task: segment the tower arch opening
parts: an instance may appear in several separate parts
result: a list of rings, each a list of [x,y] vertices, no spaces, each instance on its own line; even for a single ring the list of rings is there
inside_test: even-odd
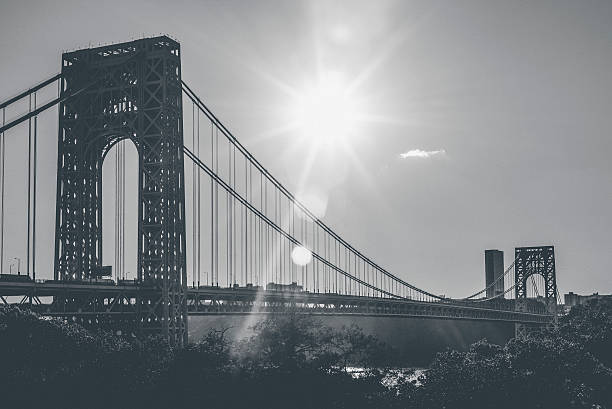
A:
[[[139,218],[138,209],[138,188],[139,156],[137,147],[130,138],[117,138],[107,149],[103,156],[102,171],[102,265],[112,267],[112,277],[115,281],[124,280],[136,280],[138,276],[138,222]]]

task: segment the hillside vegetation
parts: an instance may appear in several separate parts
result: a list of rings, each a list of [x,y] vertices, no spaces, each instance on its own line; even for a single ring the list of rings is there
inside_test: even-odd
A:
[[[562,318],[557,329],[522,340],[514,339],[502,347],[481,340],[464,353],[450,350],[439,353],[425,373],[416,379],[409,370],[392,369],[394,352],[355,326],[336,330],[323,326],[314,318],[298,314],[272,316],[256,324],[249,339],[236,343],[229,342],[223,331],[211,331],[199,342],[175,351],[159,338],[140,340],[87,330],[78,325],[41,317],[13,306],[0,306],[0,393],[5,407],[100,408],[110,406],[129,409],[148,408],[420,408],[612,408],[612,301],[604,300],[574,308],[568,316]],[[358,377],[345,369],[356,366],[364,369]]]

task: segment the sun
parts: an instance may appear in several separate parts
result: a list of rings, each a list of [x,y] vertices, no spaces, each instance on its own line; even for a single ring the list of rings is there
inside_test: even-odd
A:
[[[294,123],[301,133],[301,136],[319,147],[332,147],[340,143],[344,143],[349,135],[354,131],[358,116],[357,105],[347,90],[343,75],[339,72],[331,71],[320,77],[317,82],[304,88],[298,95],[294,111]]]

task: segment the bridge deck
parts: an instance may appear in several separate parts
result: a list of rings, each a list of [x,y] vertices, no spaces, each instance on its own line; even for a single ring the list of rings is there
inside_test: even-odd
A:
[[[415,300],[346,295],[332,293],[290,292],[243,288],[200,287],[187,289],[188,314],[192,316],[205,315],[232,315],[265,314],[292,311],[317,315],[331,315],[430,318],[461,320],[477,320],[514,322],[534,324],[548,324],[552,319],[552,315],[521,311],[497,309],[471,302],[427,302]],[[35,309],[42,314],[60,316],[111,316],[136,314],[136,301],[138,297],[160,290],[153,287],[133,285],[115,285],[96,283],[68,282],[0,282],[0,296],[19,296],[36,301]],[[75,304],[58,306],[53,303],[41,303],[39,297],[54,297],[61,296],[75,300]]]

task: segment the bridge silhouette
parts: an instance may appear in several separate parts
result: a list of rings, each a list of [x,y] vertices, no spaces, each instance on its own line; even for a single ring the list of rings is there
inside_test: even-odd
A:
[[[551,324],[556,318],[557,293],[554,250],[551,246],[516,248],[514,261],[494,283],[464,299],[453,299],[418,288],[381,267],[332,230],[287,189],[228,130],[181,77],[180,45],[169,37],[163,36],[63,53],[62,72],[2,103],[0,187],[2,197],[0,258],[4,266],[4,225],[6,138],[21,138],[27,125],[28,156],[26,275],[1,274],[0,297],[7,304],[7,297],[16,296],[42,314],[64,317],[91,326],[108,326],[139,334],[160,333],[176,346],[187,342],[187,315],[232,314],[263,314],[290,311],[313,314],[385,316],[504,321],[516,323],[517,336],[532,328]],[[58,105],[59,116],[55,236],[53,279],[37,279],[36,228],[39,115]],[[138,153],[137,275],[130,279],[125,269],[125,144],[129,139]],[[102,264],[102,164],[113,146],[119,146],[116,159],[115,252],[114,271]],[[539,297],[534,278],[538,274],[545,283],[540,301],[528,298],[529,279]],[[5,112],[26,99],[28,110],[7,120]],[[38,97],[44,90],[57,88],[57,95],[38,106]],[[488,298],[486,292],[502,282],[504,290]],[[190,192],[185,181],[191,167]]]

